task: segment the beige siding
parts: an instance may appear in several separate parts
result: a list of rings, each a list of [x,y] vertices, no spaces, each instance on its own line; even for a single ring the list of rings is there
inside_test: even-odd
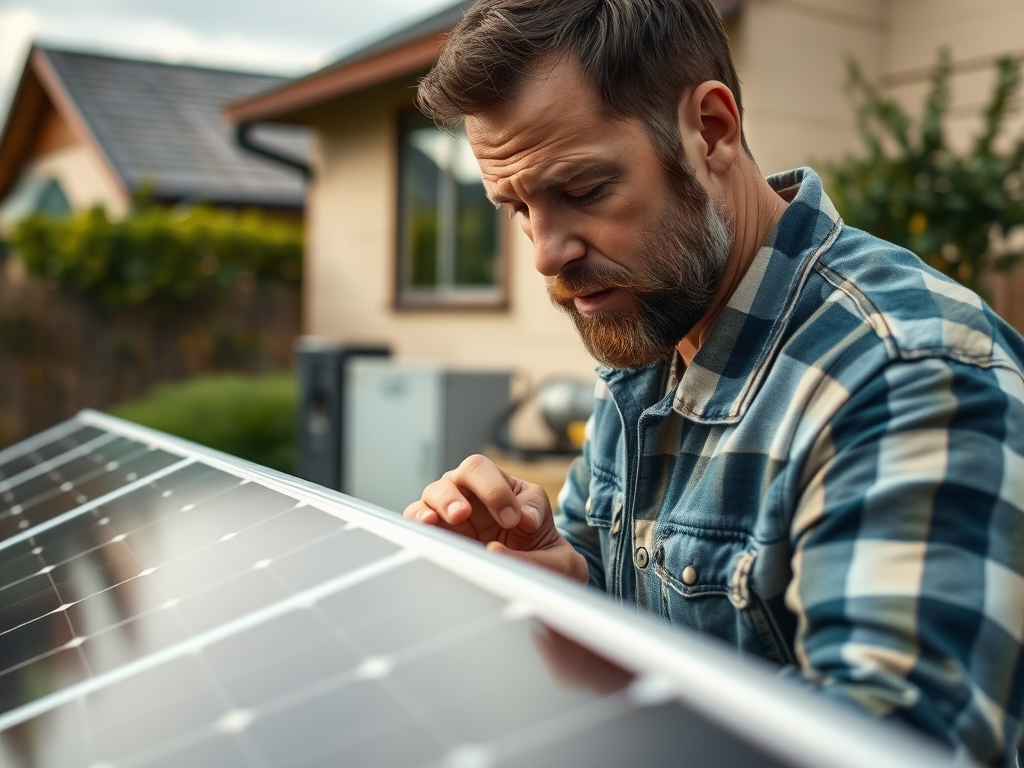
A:
[[[510,307],[502,311],[396,311],[393,306],[396,235],[396,115],[411,104],[411,83],[398,83],[337,103],[317,115],[316,179],[310,190],[306,331],[348,342],[387,342],[404,358],[437,360],[454,366],[521,369],[535,380],[558,373],[590,377],[593,366],[567,320],[548,305],[541,277],[533,269],[530,245],[518,230],[510,233]],[[942,44],[951,44],[957,60],[1024,50],[1024,0],[748,0],[740,16],[730,23],[730,33],[744,91],[747,135],[762,172],[771,173],[807,163],[818,164],[859,149],[850,106],[843,91],[846,56],[857,57],[870,77],[890,85],[889,92],[917,111],[927,83],[907,76],[931,65]],[[992,69],[982,69],[956,75],[954,137],[961,144],[977,126],[977,111],[992,84]],[[1001,284],[995,292],[997,308],[1007,312],[1019,290]],[[1014,284],[1024,289],[1024,276]]]
[[[746,129],[751,150],[765,175],[802,165],[815,163],[857,147],[852,114],[842,89],[845,78],[844,56],[851,55],[862,61],[872,77],[880,74],[885,34],[885,3],[881,0],[801,0],[748,0],[735,32],[735,46],[746,111]]]
[[[29,178],[52,177],[60,183],[74,211],[84,209],[97,204],[103,205],[111,215],[117,217],[126,214],[129,201],[103,162],[90,147],[80,144],[74,144],[57,150],[32,160],[26,164],[23,174]]]
[[[554,375],[593,376],[594,363],[584,351],[570,323],[548,304],[541,276],[533,269],[531,245],[517,228],[509,232],[510,307],[506,310],[395,310],[393,306],[397,217],[396,120],[401,109],[410,103],[410,89],[403,84],[339,103],[318,116],[315,179],[309,193],[306,331],[348,342],[387,342],[401,358],[434,360],[458,367],[522,370],[535,381]]]

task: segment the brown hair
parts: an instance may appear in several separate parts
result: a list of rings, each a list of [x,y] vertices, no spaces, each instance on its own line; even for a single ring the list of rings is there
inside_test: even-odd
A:
[[[420,110],[442,127],[455,128],[465,116],[480,114],[514,98],[520,85],[533,74],[539,62],[551,55],[572,55],[600,92],[606,110],[614,117],[635,117],[642,121],[666,168],[674,173],[686,165],[677,124],[679,98],[703,82],[718,79],[730,88],[742,116],[740,88],[722,19],[710,0],[478,0],[452,30],[436,65],[420,82],[417,100]]]

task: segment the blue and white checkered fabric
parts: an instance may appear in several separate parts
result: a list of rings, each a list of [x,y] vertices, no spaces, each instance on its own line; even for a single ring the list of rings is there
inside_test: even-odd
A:
[[[641,369],[599,369],[597,401],[582,458],[575,463],[559,498],[558,527],[590,563],[592,584],[682,626],[717,636],[748,652],[772,659],[833,699],[854,704],[881,718],[903,720],[990,765],[1011,765],[1024,705],[1024,342],[973,293],[928,268],[912,254],[843,224],[812,170],[798,169],[768,180],[791,204],[688,369],[677,361]]]

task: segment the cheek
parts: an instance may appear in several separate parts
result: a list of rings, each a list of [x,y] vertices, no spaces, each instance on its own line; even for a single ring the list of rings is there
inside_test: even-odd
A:
[[[603,222],[591,231],[589,244],[596,255],[626,268],[632,269],[641,240],[642,227],[637,224],[635,219],[623,220],[613,220]]]

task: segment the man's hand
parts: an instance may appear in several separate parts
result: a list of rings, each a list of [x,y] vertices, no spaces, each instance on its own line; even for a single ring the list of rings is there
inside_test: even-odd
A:
[[[485,457],[474,455],[427,487],[419,500],[409,505],[403,513],[406,518],[450,530],[485,544],[489,551],[504,553],[533,563],[586,583],[589,573],[586,561],[555,528],[549,499],[542,487],[511,476]]]

